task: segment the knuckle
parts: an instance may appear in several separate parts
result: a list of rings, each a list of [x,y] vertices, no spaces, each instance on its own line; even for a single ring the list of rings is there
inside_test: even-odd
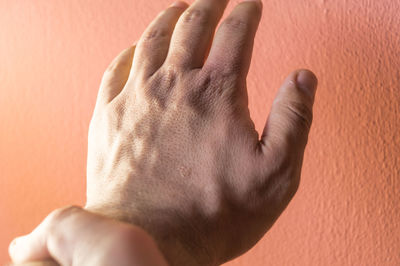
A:
[[[160,39],[164,39],[169,36],[169,32],[168,28],[164,27],[154,27],[145,32],[142,39],[143,42],[146,43],[150,41],[158,40]]]
[[[50,214],[48,217],[50,224],[56,224],[62,221],[66,218],[79,212],[82,210],[80,207],[76,206],[67,206],[69,207],[65,207],[57,209],[50,213]]]
[[[227,53],[223,55],[223,60],[218,59],[216,60],[209,60],[206,66],[203,67],[203,72],[209,73],[213,76],[213,80],[217,83],[222,84],[220,83],[225,83],[227,87],[232,86],[237,86],[240,81],[241,77],[241,72],[243,69],[243,65],[241,60],[236,60],[236,54],[232,53]],[[234,49],[232,50],[237,51],[239,48],[237,44],[230,44]]]
[[[230,114],[239,110],[237,104],[238,96],[236,88],[238,83],[234,75],[226,73],[224,70],[215,68],[216,69],[209,69],[199,72],[195,79],[193,80],[191,88],[184,93],[182,99],[185,103],[195,113],[201,116],[212,116],[225,114],[226,115]]]
[[[144,90],[144,93],[147,98],[147,100],[154,103],[158,106],[164,109],[166,108],[166,103],[170,96],[170,95],[176,86],[179,78],[179,71],[170,65],[169,67],[163,68],[155,74]]]
[[[223,22],[221,26],[227,29],[232,31],[241,30],[247,30],[249,27],[249,22],[245,19],[241,17],[237,16],[230,16]]]
[[[193,88],[184,93],[182,99],[186,105],[187,105],[196,113],[201,116],[205,115],[211,111],[211,107],[215,104],[215,100],[220,89],[215,86],[213,78],[211,75],[202,75],[195,79]]]
[[[172,66],[168,66],[164,68],[160,70],[160,71],[156,77],[155,82],[156,80],[155,85],[166,89],[162,90],[165,93],[170,92],[176,85],[179,75],[179,70]]]
[[[240,75],[243,68],[242,67],[241,61],[234,60],[235,55],[226,55],[227,61],[233,63],[228,64],[224,64],[219,67],[219,74],[220,78],[224,80],[226,82],[230,82],[235,84],[240,78]]]
[[[184,12],[182,21],[185,23],[196,23],[203,24],[208,22],[210,17],[208,10],[203,8],[193,8]]]
[[[69,207],[60,208],[53,211],[46,219],[44,223],[46,224],[45,227],[47,232],[50,237],[48,241],[50,241],[52,246],[60,247],[64,247],[66,239],[65,238],[65,234],[62,233],[63,223],[66,219],[71,219],[71,216],[74,216],[82,211],[81,207],[75,206],[67,206]]]
[[[307,104],[299,102],[292,101],[285,104],[288,111],[293,119],[295,124],[300,124],[301,127],[308,130],[312,127],[311,126],[313,118],[313,114],[311,109]]]
[[[123,130],[125,124],[124,121],[125,116],[127,115],[130,109],[129,108],[129,99],[120,98],[106,106],[103,114],[100,121],[99,122],[102,126],[104,130],[105,130],[111,135],[115,134],[115,132],[119,132],[119,131]]]

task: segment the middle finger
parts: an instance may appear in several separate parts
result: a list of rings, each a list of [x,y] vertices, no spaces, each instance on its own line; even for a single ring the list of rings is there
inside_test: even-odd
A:
[[[197,68],[202,66],[207,52],[214,34],[215,29],[222,16],[227,4],[229,0],[196,0],[183,14],[180,18],[176,26],[172,36],[169,53],[166,60],[167,64],[192,68]]]

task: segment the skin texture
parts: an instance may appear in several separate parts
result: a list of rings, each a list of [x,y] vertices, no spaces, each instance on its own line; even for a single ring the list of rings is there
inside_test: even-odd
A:
[[[129,224],[123,223],[88,212],[78,207],[73,206],[53,211],[33,232],[28,235],[17,238],[10,245],[9,252],[15,264],[28,266],[39,265],[45,266],[58,265],[121,265],[166,266],[167,264],[161,253],[152,239],[147,233],[138,227]]]
[[[87,169],[87,201],[85,210],[138,226],[150,234],[170,265],[218,265],[239,256],[255,245],[274,223],[296,192],[299,183],[303,156],[312,120],[312,108],[317,82],[316,76],[307,70],[297,70],[290,74],[279,90],[261,136],[256,132],[248,110],[246,78],[249,69],[254,38],[261,15],[262,5],[258,0],[239,3],[213,36],[215,28],[224,11],[227,0],[197,0],[190,7],[180,2],[162,12],[148,27],[137,44],[121,52],[104,73],[90,126]]]

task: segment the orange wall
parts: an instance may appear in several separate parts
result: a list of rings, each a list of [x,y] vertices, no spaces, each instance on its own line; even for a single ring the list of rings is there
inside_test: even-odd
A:
[[[400,1],[396,0],[287,0],[283,1],[265,1],[263,17],[256,40],[253,62],[248,81],[250,109],[258,129],[262,127],[277,89],[286,74],[297,67],[306,67],[315,71],[320,80],[315,107],[315,118],[305,157],[301,185],[293,201],[277,223],[252,251],[228,265],[400,265],[400,74]],[[145,27],[157,13],[169,4],[169,0],[86,0],[41,0],[29,1],[0,0],[0,265],[8,260],[6,248],[13,236],[29,232],[50,210],[66,204],[84,204],[87,130],[102,72],[113,57],[139,37]]]

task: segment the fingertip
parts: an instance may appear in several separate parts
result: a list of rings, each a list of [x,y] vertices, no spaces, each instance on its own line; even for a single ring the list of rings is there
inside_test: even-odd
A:
[[[256,3],[261,9],[263,6],[263,4],[261,0],[244,0],[241,2],[251,2]]]
[[[305,69],[301,69],[297,71],[296,79],[296,83],[297,87],[307,94],[312,98],[314,98],[318,83],[318,80],[316,76],[312,71]]]
[[[12,258],[15,251],[13,250],[15,250],[15,246],[17,241],[17,238],[13,239],[11,243],[10,243],[8,248],[8,252],[11,258]]]
[[[27,243],[26,243],[28,239],[26,238],[29,236],[22,236],[16,238],[10,243],[8,251],[11,258],[14,263],[21,263],[26,261],[26,259],[29,255],[26,247]]]
[[[169,6],[171,7],[186,8],[189,6],[186,2],[182,1],[178,1],[180,0],[174,2]]]

